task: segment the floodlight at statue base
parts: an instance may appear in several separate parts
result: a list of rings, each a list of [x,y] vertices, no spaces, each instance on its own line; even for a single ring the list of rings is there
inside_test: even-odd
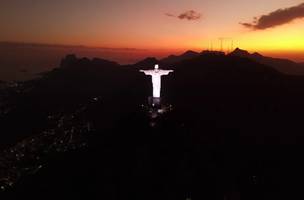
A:
[[[148,105],[151,107],[160,107],[161,105],[161,98],[159,97],[148,97]]]
[[[149,118],[150,120],[150,126],[152,127],[156,127],[162,123],[163,117],[164,116],[171,111],[172,111],[173,107],[171,104],[164,103],[161,98],[149,97],[148,96],[148,100],[147,104],[142,104],[141,107],[145,112]]]
[[[172,105],[168,104],[160,104],[157,106],[149,106],[148,110],[147,111],[148,117],[150,118],[150,122],[149,123],[150,127],[156,128],[157,127],[163,123],[164,117],[168,113],[173,109]]]

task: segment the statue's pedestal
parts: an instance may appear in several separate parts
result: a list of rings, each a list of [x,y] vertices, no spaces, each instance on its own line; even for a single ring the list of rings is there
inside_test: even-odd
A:
[[[161,119],[164,114],[169,112],[173,109],[172,105],[168,104],[164,104],[161,100],[161,98],[149,97],[148,100],[148,104],[146,105],[142,105],[142,107],[146,112],[148,116],[150,119],[150,126],[154,127],[155,126],[159,123]]]
[[[152,97],[148,97],[148,105],[151,107],[161,107],[161,98]]]

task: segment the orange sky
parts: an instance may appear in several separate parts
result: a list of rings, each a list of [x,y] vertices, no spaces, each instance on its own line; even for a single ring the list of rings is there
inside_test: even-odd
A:
[[[135,48],[164,51],[179,51],[189,49],[205,49],[209,48],[220,49],[219,37],[230,38],[223,42],[224,50],[231,48],[231,43],[233,39],[233,45],[251,51],[257,51],[265,54],[291,58],[300,61],[304,61],[304,18],[299,18],[275,27],[261,30],[253,30],[243,27],[240,22],[252,22],[254,17],[266,15],[279,9],[289,8],[304,3],[303,0],[225,0],[215,0],[211,1],[205,0],[127,0],[35,0],[12,0],[1,3],[0,12],[0,24],[2,29],[0,36],[0,41],[13,41],[81,45],[117,48]],[[177,17],[188,10],[193,10],[201,15],[201,19],[193,20],[181,19]],[[167,16],[168,12],[171,16]]]

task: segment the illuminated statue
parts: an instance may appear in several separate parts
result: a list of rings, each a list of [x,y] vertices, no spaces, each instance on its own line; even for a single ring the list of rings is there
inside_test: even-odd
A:
[[[161,76],[166,75],[167,75],[171,72],[173,72],[173,70],[161,70],[158,65],[155,65],[155,66],[154,70],[140,70],[140,72],[144,72],[146,76],[147,75],[148,75],[152,76],[153,92],[153,98],[160,98],[161,86]]]

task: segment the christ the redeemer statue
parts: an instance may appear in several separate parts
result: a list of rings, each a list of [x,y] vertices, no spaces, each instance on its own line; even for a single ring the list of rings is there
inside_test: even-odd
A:
[[[161,76],[166,75],[167,75],[171,72],[173,72],[173,70],[161,70],[158,65],[155,65],[155,66],[154,70],[140,70],[140,72],[144,72],[146,76],[147,75],[148,75],[152,76],[153,94],[153,98],[160,98],[161,88]]]

